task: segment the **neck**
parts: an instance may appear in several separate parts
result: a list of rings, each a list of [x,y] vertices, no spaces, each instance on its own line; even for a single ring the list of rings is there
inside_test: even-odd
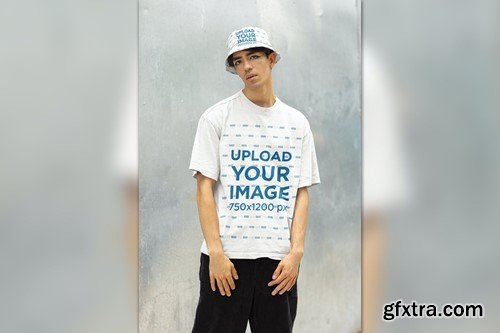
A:
[[[243,92],[246,97],[255,104],[261,107],[270,107],[274,105],[276,99],[272,85],[264,85],[255,89],[251,89],[247,87],[243,88]]]

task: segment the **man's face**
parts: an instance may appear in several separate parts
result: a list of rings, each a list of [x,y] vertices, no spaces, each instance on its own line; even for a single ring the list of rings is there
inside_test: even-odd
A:
[[[272,53],[267,57],[264,52],[248,50],[244,50],[233,53],[233,64],[236,72],[245,84],[245,87],[252,89],[257,88],[269,82],[271,78],[271,70],[274,65],[276,54]]]

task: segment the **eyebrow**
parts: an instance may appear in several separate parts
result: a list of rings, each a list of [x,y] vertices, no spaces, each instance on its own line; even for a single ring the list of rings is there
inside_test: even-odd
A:
[[[247,56],[248,56],[261,52],[259,51],[248,51],[244,54]],[[237,57],[233,57],[233,61],[234,61],[238,60],[242,58],[243,57],[239,56]]]

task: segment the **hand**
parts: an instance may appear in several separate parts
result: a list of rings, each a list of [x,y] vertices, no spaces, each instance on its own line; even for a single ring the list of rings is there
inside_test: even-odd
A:
[[[212,291],[216,292],[216,284],[222,296],[231,296],[231,290],[235,290],[235,283],[233,279],[237,280],[238,278],[234,265],[229,259],[229,258],[222,253],[212,254],[211,253],[209,263],[209,269],[210,283]]]
[[[277,285],[277,287],[273,290],[272,294],[273,296],[278,293],[281,295],[286,292],[290,290],[294,285],[298,277],[298,272],[300,263],[302,256],[301,254],[290,253],[281,260],[278,266],[273,274],[272,281],[267,285],[270,286]]]

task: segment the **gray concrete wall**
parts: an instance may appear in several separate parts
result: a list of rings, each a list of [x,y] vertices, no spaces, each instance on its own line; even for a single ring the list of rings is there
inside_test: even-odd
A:
[[[297,2],[259,1],[238,2],[224,0],[210,3],[199,0],[183,2],[142,0],[139,5],[139,143],[140,211],[140,302],[140,332],[189,332],[192,326],[199,290],[198,279],[199,249],[203,237],[199,226],[195,197],[196,184],[188,168],[192,145],[199,117],[206,108],[241,89],[242,84],[238,77],[224,71],[225,43],[229,32],[247,25],[255,25],[266,29],[283,58],[274,69],[275,92],[284,102],[302,111],[310,121],[314,135],[322,183],[310,190],[310,216],[306,245],[299,281],[299,303],[295,332],[355,332],[360,328],[361,190],[360,48],[360,6],[357,0]]]

